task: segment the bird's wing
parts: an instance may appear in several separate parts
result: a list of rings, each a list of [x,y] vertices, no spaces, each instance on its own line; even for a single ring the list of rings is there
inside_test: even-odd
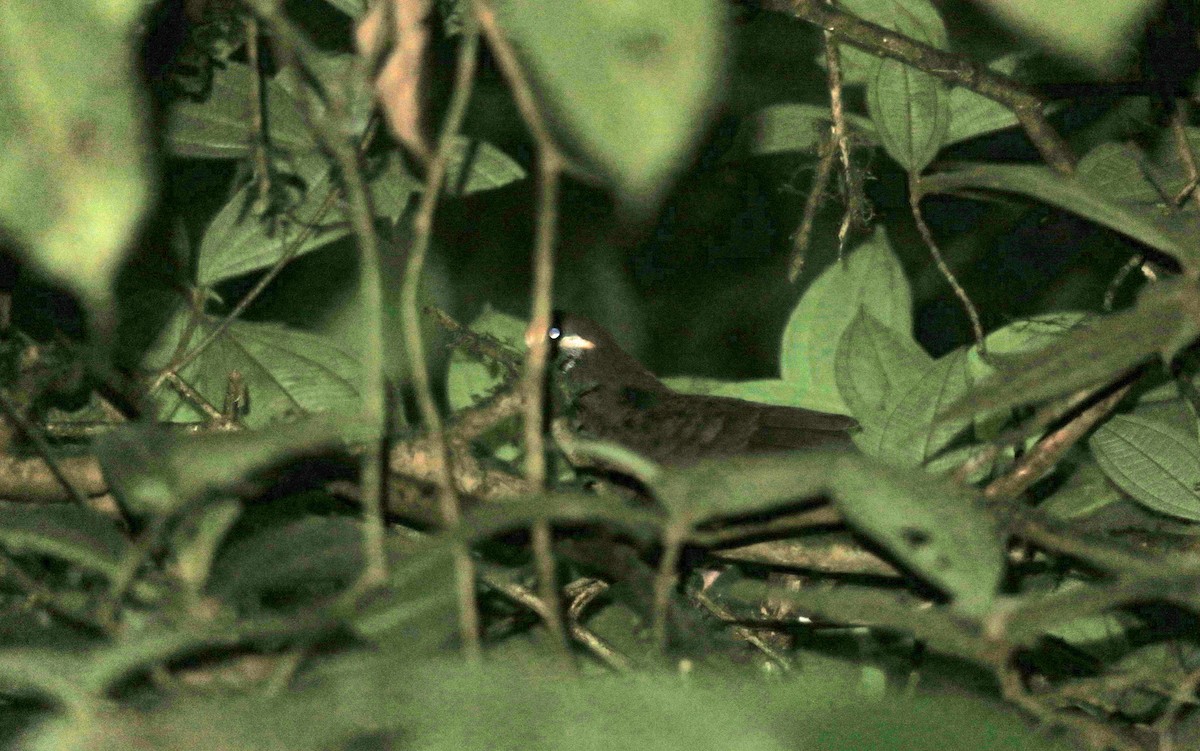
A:
[[[732,398],[684,396],[670,392],[647,392],[636,388],[594,390],[584,401],[580,415],[582,428],[600,438],[618,442],[661,463],[671,464],[708,457],[746,453],[761,453],[822,447],[846,446],[850,444],[848,431],[858,425],[852,418],[801,409],[761,404]]]

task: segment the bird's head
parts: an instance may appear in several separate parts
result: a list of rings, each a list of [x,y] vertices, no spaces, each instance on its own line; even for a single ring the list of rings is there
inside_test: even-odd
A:
[[[590,388],[597,385],[632,386],[647,388],[661,387],[661,383],[634,358],[623,350],[612,335],[598,323],[586,317],[555,311],[545,332],[550,346],[550,361],[557,372],[575,388]],[[542,333],[531,327],[526,334],[527,345]]]

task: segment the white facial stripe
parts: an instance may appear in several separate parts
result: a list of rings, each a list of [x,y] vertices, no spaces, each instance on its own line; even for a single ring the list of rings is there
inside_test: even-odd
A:
[[[595,348],[596,345],[591,341],[581,336],[573,334],[569,334],[561,337],[558,345],[562,348],[584,350]]]

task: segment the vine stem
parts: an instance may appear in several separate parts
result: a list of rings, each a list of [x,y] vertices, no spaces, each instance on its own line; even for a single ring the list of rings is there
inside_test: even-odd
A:
[[[443,523],[448,530],[459,525],[461,514],[444,428],[432,391],[424,345],[418,301],[421,277],[431,241],[434,215],[447,172],[448,160],[464,118],[474,85],[479,43],[478,25],[469,16],[458,52],[454,87],[448,111],[442,125],[434,155],[429,164],[424,191],[414,219],[414,236],[407,260],[401,296],[405,349],[420,412],[433,448],[439,510]],[[464,654],[469,663],[481,662],[480,620],[475,592],[475,569],[467,542],[456,545],[454,561],[459,618],[459,630]]]
[[[537,146],[539,173],[538,203],[533,266],[534,280],[530,329],[534,334],[528,354],[524,382],[524,434],[526,453],[526,478],[532,487],[540,490],[546,486],[546,469],[544,423],[544,386],[549,347],[545,333],[548,329],[552,306],[553,248],[557,222],[557,195],[561,174],[567,162],[556,143],[513,48],[500,26],[493,8],[483,0],[476,0],[473,7],[481,28],[496,60],[511,88],[517,107]],[[568,640],[562,616],[562,605],[555,574],[551,529],[548,521],[538,521],[532,527],[532,544],[539,575],[539,594],[547,605],[548,627],[564,662],[571,662]]]

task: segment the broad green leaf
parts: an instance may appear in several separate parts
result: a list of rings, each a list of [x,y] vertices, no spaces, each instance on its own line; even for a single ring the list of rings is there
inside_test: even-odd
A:
[[[1147,157],[1135,146],[1128,143],[1105,142],[1100,144],[1087,153],[1077,165],[1076,178],[1097,194],[1105,196],[1111,200],[1146,208],[1158,208],[1165,217],[1170,208],[1164,196],[1147,177],[1143,167]]]
[[[653,479],[652,488],[656,496],[672,518],[691,526],[717,519],[749,515],[771,510],[798,500],[821,495],[830,488],[835,466],[846,452],[830,451],[809,451],[703,461],[683,468],[667,467]]]
[[[830,112],[828,107],[801,103],[786,103],[769,106],[745,118],[740,124],[732,146],[723,158],[733,160],[783,153],[800,152],[815,154],[824,140],[828,138],[830,127]],[[856,135],[863,136],[873,142],[877,140],[874,123],[869,119],[853,113],[847,113],[847,120],[852,125]]]
[[[245,611],[297,612],[343,593],[357,581],[363,566],[363,522],[353,517],[311,516],[241,539],[223,551],[213,571],[210,591]],[[376,641],[401,641],[390,646],[393,653],[433,649],[451,640],[456,630],[452,545],[446,540],[427,540],[413,533],[390,533],[386,541],[389,583],[352,616],[351,627],[361,636]]]
[[[458,633],[454,546],[446,539],[408,541],[402,555],[389,556],[389,578],[386,588],[375,598],[355,613],[352,624],[355,633],[380,645],[394,656],[410,656],[420,652],[431,653],[436,649],[453,643]]]
[[[965,165],[958,168],[922,177],[922,186],[926,193],[945,193],[974,188],[1022,194],[1074,213],[1108,227],[1174,257],[1187,268],[1200,268],[1200,253],[1193,232],[1182,217],[1173,217],[1169,222],[1155,209],[1131,206],[1093,189],[1079,178],[1060,175],[1047,167],[1031,165]]]
[[[499,188],[525,178],[527,173],[517,162],[495,146],[483,141],[457,136],[447,162],[447,170],[444,182],[446,194],[452,196],[464,196],[483,191]]]
[[[839,389],[863,429],[854,435],[855,443],[871,456],[902,466],[921,466],[934,457],[969,424],[967,419],[941,423],[936,418],[945,405],[961,397],[971,382],[965,350],[957,350],[934,361],[911,338],[900,335],[884,326],[864,309],[845,332],[837,353],[836,368]]]
[[[938,10],[930,0],[840,0],[839,7],[865,20],[944,50],[950,47],[944,22]],[[844,81],[848,84],[866,84],[874,73],[880,58],[842,43],[839,47],[841,55]],[[824,55],[820,55],[819,63],[824,66]]]
[[[412,195],[423,190],[423,184],[407,170],[400,155],[396,153],[389,153],[385,164],[377,172],[370,176],[369,183],[372,198],[374,214],[377,218],[386,218],[394,224],[398,222],[408,208]],[[338,201],[337,208],[340,212],[342,201]]]
[[[979,0],[981,4],[1021,36],[1051,51],[1104,73],[1115,73],[1132,58],[1136,41],[1146,19],[1159,4],[1156,0],[1129,0],[1115,3],[1108,0],[1060,0],[1048,3],[1041,0]]]
[[[496,363],[486,363],[456,348],[450,358],[447,380],[447,397],[452,410],[456,411],[473,405],[493,393],[503,381],[503,371]],[[471,331],[489,336],[519,355],[525,351],[524,333],[528,325],[526,321],[496,310],[489,305],[470,325]]]
[[[271,266],[303,236],[307,237],[294,253],[300,255],[318,248],[349,234],[350,230],[342,211],[335,210],[337,196],[331,196],[332,185],[330,168],[314,166],[316,170],[304,178],[303,197],[298,204],[275,219],[256,215],[253,208],[258,188],[254,182],[248,183],[236,192],[212,220],[201,241],[197,260],[196,283],[209,286],[246,273]]]
[[[805,291],[792,313],[784,333],[781,348],[781,373],[783,380],[794,383],[816,409],[849,415],[849,408],[839,391],[835,370],[835,357],[842,334],[863,308],[886,326],[907,338],[912,338],[911,295],[909,284],[882,228],[877,228],[873,236],[850,254],[845,263],[836,262],[826,269]]]
[[[921,371],[910,387],[887,402],[882,414],[873,416],[865,423],[863,432],[855,436],[855,440],[868,454],[901,466],[921,466],[932,459],[970,424],[969,418],[952,421],[937,421],[942,409],[964,395],[971,383],[965,350],[960,349],[945,355]]]
[[[950,99],[948,86],[932,76],[891,58],[884,58],[877,62],[868,80],[867,106],[879,140],[888,154],[908,172],[917,174],[923,171],[943,145],[950,122]],[[948,45],[944,23],[935,9],[924,0],[862,0],[860,11],[868,20],[885,19],[884,25],[916,40],[940,48]]]
[[[884,547],[906,567],[951,596],[956,607],[976,615],[986,611],[994,598],[1005,564],[1004,546],[991,516],[974,493],[949,481],[934,477],[919,469],[903,469],[866,461],[843,458],[839,469],[833,476],[834,497],[838,507],[852,527]]]
[[[249,394],[249,410],[243,421],[248,428],[263,427],[282,417],[314,412],[326,412],[344,417],[359,414],[358,390],[361,382],[358,361],[337,343],[327,338],[280,325],[239,320],[234,322],[217,340],[182,370],[179,375],[218,409],[223,404],[230,375],[234,370],[241,374]],[[155,372],[169,363],[188,327],[190,315],[186,310],[176,314],[143,361],[143,368]],[[156,396],[159,406],[159,420],[191,422],[204,420],[201,412],[165,386]],[[219,320],[202,314],[193,321],[195,325],[184,347],[188,352],[216,328]]]
[[[85,659],[75,652],[68,650],[54,650],[47,648],[10,648],[0,651],[0,688],[5,694],[54,702],[82,714],[97,707],[100,699],[90,693],[83,677],[85,672]]]
[[[1063,484],[1047,499],[1039,505],[1039,509],[1056,518],[1067,520],[1081,519],[1092,515],[1111,505],[1123,501],[1123,496],[1106,478],[1099,466],[1091,462],[1086,462],[1079,466]]]
[[[1115,415],[1094,433],[1088,443],[1100,467],[1112,481],[1141,504],[1157,512],[1194,521],[1200,521],[1200,444],[1195,437],[1163,423],[1133,415]]]
[[[353,19],[360,19],[365,14],[367,6],[367,0],[324,0],[328,3]]]
[[[191,596],[198,597],[207,584],[219,548],[242,514],[242,503],[229,497],[203,506],[179,520],[172,532],[169,547],[173,554],[171,564],[178,580],[188,589]]]
[[[135,30],[145,3],[107,0],[80,0],[65,7],[40,0],[7,0],[0,4],[0,125],[0,227],[14,240],[24,259],[78,296],[102,330],[109,325],[112,284],[150,198],[151,173],[144,116],[148,109],[132,64],[135,56]]]
[[[534,86],[541,106],[588,165],[603,174],[615,187],[623,203],[646,210],[651,208],[694,144],[710,112],[720,81],[724,47],[725,5],[715,0],[672,0],[650,4],[637,0],[564,0],[551,6],[537,0],[506,0],[497,6],[499,20],[518,52],[524,70]]]
[[[986,338],[986,344],[989,362],[981,357],[976,346],[969,349],[969,365],[972,378],[977,380],[993,375],[1014,357],[1046,349],[1077,328],[1083,326],[1091,314],[1084,312],[1069,311],[1034,316],[1016,320],[988,334]]]
[[[1035,403],[1066,395],[1083,388],[1103,384],[1156,355],[1168,359],[1197,336],[1197,325],[1185,311],[1196,309],[1196,293],[1186,282],[1162,281],[1146,287],[1134,308],[1114,314],[1098,316],[1078,325],[1055,343],[1044,349],[1006,360],[999,373],[978,383],[967,396],[947,408],[941,419],[954,420],[968,415]]]
[[[133,513],[171,513],[181,506],[215,491],[233,489],[256,473],[278,465],[287,459],[335,447],[339,444],[339,433],[333,424],[318,417],[271,425],[270,430],[223,432],[189,435],[161,426],[128,426],[112,431],[98,440],[96,449],[114,491]]]
[[[239,159],[250,156],[258,135],[253,130],[252,110],[253,72],[247,64],[228,61],[213,77],[212,89],[203,102],[182,101],[173,106],[167,122],[167,144],[175,155],[194,158]],[[301,94],[296,83],[287,76],[265,76],[263,82],[265,96],[263,110],[266,145],[271,155],[289,160],[310,156],[318,152],[318,147],[305,121],[298,99]],[[364,78],[357,75],[352,56],[347,54],[319,54],[313,58],[314,68],[323,86],[340,92],[346,99],[351,121],[345,127],[356,134],[365,129],[373,103],[371,91]]]
[[[10,554],[43,556],[67,562],[84,570],[111,578],[120,570],[122,559],[132,547],[112,519],[90,509],[64,504],[35,505],[18,503],[0,502],[0,543]]]
[[[314,53],[310,59],[311,69],[318,79],[320,92],[338,91],[343,100],[344,112],[339,112],[338,129],[360,140],[374,112],[376,97],[374,89],[357,57],[348,53],[322,53]],[[301,102],[308,84],[298,73],[297,68],[287,67],[277,76],[279,85],[294,102]],[[318,95],[312,106],[324,109],[325,96]],[[302,111],[297,103],[297,111]],[[332,116],[336,113],[326,112]]]
[[[473,543],[499,533],[528,528],[533,522],[542,520],[604,524],[624,530],[641,539],[652,540],[659,535],[664,520],[661,512],[633,506],[614,496],[602,496],[568,492],[550,492],[507,499],[503,503],[484,504],[466,514],[457,535],[457,540]]]
[[[1078,177],[1096,192],[1139,208],[1154,209],[1160,217],[1168,217],[1177,210],[1187,213],[1195,212],[1195,202],[1186,201],[1176,208],[1172,203],[1189,185],[1189,171],[1173,138],[1162,138],[1155,148],[1148,151],[1130,143],[1103,142],[1089,151],[1080,162],[1077,169]],[[1190,127],[1183,129],[1193,154],[1200,148],[1200,129]]]
[[[686,468],[666,468],[651,486],[672,517],[692,527],[710,520],[762,513],[814,496],[830,495],[851,526],[891,552],[902,565],[955,598],[957,605],[976,613],[991,601],[1004,565],[1003,547],[993,521],[974,494],[920,470],[888,466],[869,457],[848,452],[814,451],[770,456],[742,457],[702,462]]]
[[[196,283],[208,286],[254,271],[270,267],[301,238],[305,238],[292,255],[296,257],[325,246],[352,233],[339,189],[331,178],[335,171],[322,161],[302,160],[297,163],[301,171],[296,177],[304,182],[297,203],[287,207],[276,216],[259,216],[254,209],[258,188],[255,182],[248,183],[235,193],[211,221],[201,241],[197,259]],[[376,216],[396,221],[405,211],[411,195],[423,188],[394,155],[369,182]]]
[[[890,405],[894,405],[915,387],[922,374],[934,365],[934,360],[906,333],[899,333],[881,322],[863,307],[842,334],[835,357],[835,374],[839,391],[854,416],[865,425],[879,426],[884,421]]]
[[[252,75],[250,67],[244,63],[230,62],[214,73],[211,92],[203,102],[181,101],[173,107],[167,123],[167,144],[175,155],[194,158],[239,159],[250,155],[256,138],[252,130],[251,107]],[[264,117],[270,146],[294,157],[316,152],[317,147],[291,95],[278,80],[266,78]]]
[[[949,127],[943,139],[943,146],[968,140],[981,135],[1012,127],[1018,124],[1017,118],[1011,109],[993,100],[983,96],[963,86],[955,86],[949,90],[948,103],[950,114]],[[1010,76],[1015,70],[1019,59],[1018,55],[1008,55],[992,62],[987,66],[993,71]]]
[[[868,84],[867,97],[868,110],[875,125],[879,140],[889,155],[909,173],[919,174],[926,168],[943,146],[951,115],[949,89],[942,81],[897,60],[886,58],[881,60],[875,73]]]

